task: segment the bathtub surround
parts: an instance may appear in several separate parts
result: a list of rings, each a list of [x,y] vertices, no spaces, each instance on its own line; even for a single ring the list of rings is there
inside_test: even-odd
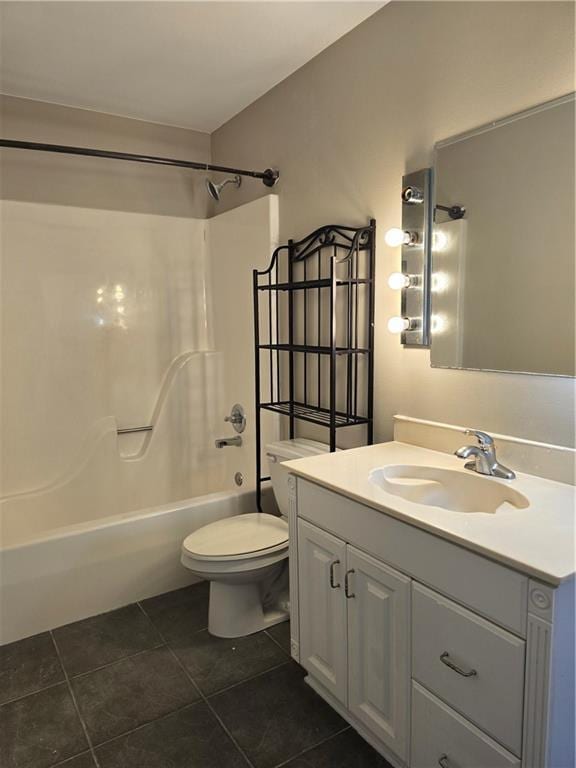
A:
[[[2,682],[0,763],[8,767],[25,764],[30,768],[95,768],[97,758],[100,768],[140,768],[144,765],[199,766],[206,768],[277,768],[388,768],[388,764],[304,683],[302,669],[289,658],[288,623],[278,625],[269,631],[232,641],[213,638],[207,633],[208,597],[205,583],[169,593],[0,648],[0,678]],[[266,725],[266,737],[262,738],[263,721]]]
[[[534,376],[431,369],[429,351],[402,349],[386,328],[386,318],[399,313],[399,296],[385,284],[388,273],[399,270],[398,252],[385,246],[383,232],[401,222],[400,180],[404,173],[431,165],[434,142],[574,90],[574,4],[566,2],[392,2],[212,134],[212,156],[216,163],[273,164],[283,169],[282,182],[277,189],[282,209],[280,238],[297,237],[330,219],[363,225],[367,211],[377,219],[380,233],[377,246],[375,417],[376,441],[391,439],[393,413],[437,421],[482,427],[486,430],[564,446],[574,446],[574,380]],[[261,192],[244,187],[233,201],[229,196],[220,206],[232,206]]]
[[[277,198],[270,196],[208,220],[2,200],[3,312],[2,483],[0,551],[0,644],[189,583],[193,578],[179,563],[180,542],[198,527],[238,512],[254,511],[253,489],[255,473],[251,303],[236,300],[242,291],[249,296],[252,266],[266,264],[277,241],[278,213]],[[248,422],[242,449],[217,450],[214,439],[235,433],[223,420],[235,401],[245,404]],[[152,424],[152,432],[117,435],[117,429]],[[278,438],[273,413],[265,424],[266,441]],[[234,481],[236,471],[246,478],[240,496]]]

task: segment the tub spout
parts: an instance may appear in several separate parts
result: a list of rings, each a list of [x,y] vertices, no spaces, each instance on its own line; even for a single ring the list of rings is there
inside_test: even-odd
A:
[[[242,447],[242,437],[239,435],[233,437],[216,439],[215,444],[216,448],[220,449],[229,446]]]

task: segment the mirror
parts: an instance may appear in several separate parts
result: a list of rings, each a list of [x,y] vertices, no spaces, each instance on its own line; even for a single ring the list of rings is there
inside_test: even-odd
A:
[[[435,177],[435,220],[432,247],[432,366],[439,367],[575,376],[575,103],[573,94],[436,144]],[[456,218],[452,206],[465,207],[464,218]]]

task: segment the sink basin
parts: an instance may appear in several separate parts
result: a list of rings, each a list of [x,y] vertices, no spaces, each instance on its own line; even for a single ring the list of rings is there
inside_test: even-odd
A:
[[[412,465],[389,465],[374,469],[370,473],[369,478],[372,483],[386,492],[418,504],[443,508],[452,511],[464,513],[483,513],[494,514],[500,510],[511,507],[522,509],[529,507],[529,501],[525,496],[506,483],[473,473],[435,467]]]

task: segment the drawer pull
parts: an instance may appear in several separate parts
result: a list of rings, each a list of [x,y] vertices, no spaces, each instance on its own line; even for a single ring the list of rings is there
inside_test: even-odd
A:
[[[329,575],[330,582],[330,586],[332,589],[336,589],[341,587],[341,583],[335,583],[334,574],[334,567],[339,564],[340,564],[340,560],[334,560],[330,565],[330,577]]]
[[[355,569],[350,569],[352,570],[347,571],[345,575],[345,595],[347,599],[348,599],[356,597],[354,593],[350,592],[349,585],[349,578],[351,574],[355,573]]]
[[[449,652],[443,652],[440,657],[441,662],[456,672],[460,675],[466,677],[472,677],[477,676],[478,672],[474,669],[469,670],[465,670],[459,667],[453,662],[450,659]]]
[[[448,759],[448,755],[444,754],[438,759],[438,765],[442,768],[450,768],[451,764]]]

